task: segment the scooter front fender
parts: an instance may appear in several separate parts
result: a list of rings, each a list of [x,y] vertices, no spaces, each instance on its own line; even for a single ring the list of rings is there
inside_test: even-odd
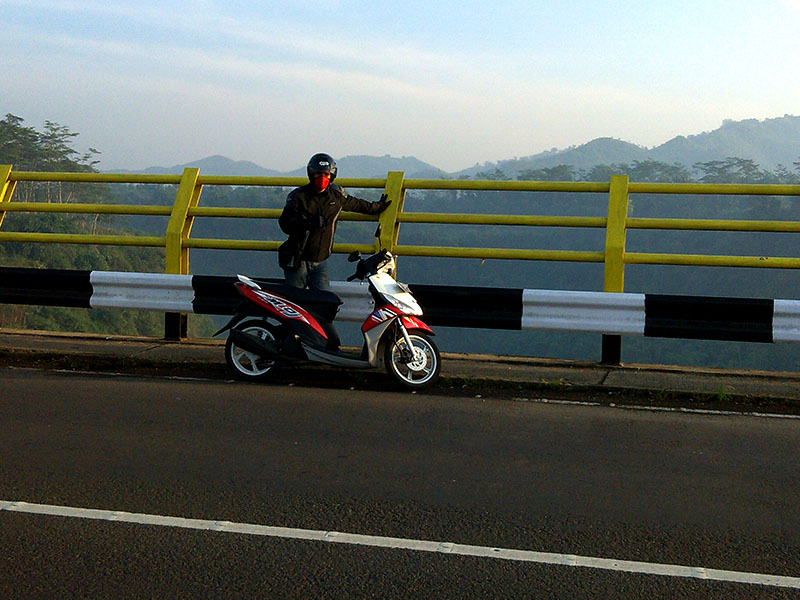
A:
[[[414,316],[410,315],[403,315],[400,317],[403,325],[406,329],[410,331],[414,330],[418,330],[425,333],[429,335],[435,335],[434,331],[421,320]]]

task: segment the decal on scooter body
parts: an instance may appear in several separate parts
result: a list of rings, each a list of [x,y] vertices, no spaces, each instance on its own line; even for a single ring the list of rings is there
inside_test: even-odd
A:
[[[405,328],[408,329],[418,329],[433,334],[433,331],[421,320],[414,316],[405,314],[395,307],[391,305],[386,305],[375,310],[365,321],[362,326],[362,332],[366,332],[383,323],[394,318],[400,317]]]
[[[276,318],[280,318],[298,321],[304,323],[312,328],[327,340],[328,337],[321,326],[313,316],[300,306],[280,296],[265,291],[260,289],[256,289],[237,282],[236,286],[245,298],[249,299],[269,312],[274,314]]]
[[[378,308],[369,315],[362,325],[362,332],[366,332],[387,321],[402,315],[402,313],[396,308],[390,305],[385,305],[385,306]]]

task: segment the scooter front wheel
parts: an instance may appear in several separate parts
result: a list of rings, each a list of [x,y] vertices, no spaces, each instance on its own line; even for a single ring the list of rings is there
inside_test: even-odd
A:
[[[384,359],[385,366],[389,374],[404,387],[415,390],[422,389],[432,384],[438,379],[441,368],[441,356],[435,343],[424,333],[408,333],[413,348],[409,349],[403,337],[398,337],[386,344]]]
[[[227,364],[237,379],[248,381],[260,381],[268,378],[273,372],[275,368],[275,361],[238,347],[229,336],[225,346],[225,356]],[[277,340],[274,326],[262,319],[250,319],[236,326],[237,330],[256,337],[262,340],[273,341]]]

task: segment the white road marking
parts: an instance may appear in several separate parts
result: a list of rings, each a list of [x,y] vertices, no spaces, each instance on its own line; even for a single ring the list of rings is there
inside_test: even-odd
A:
[[[430,541],[292,528],[145,514],[8,501],[0,501],[0,511],[5,511],[41,515],[121,522],[135,524],[213,531],[304,540],[439,553],[556,565],[590,568],[651,575],[702,579],[721,582],[728,582],[800,589],[800,577],[796,577],[634,561],[621,560],[544,552],[459,544],[448,542]]]
[[[705,409],[681,407],[670,407],[622,404],[614,403],[604,404],[599,402],[585,401],[557,400],[542,398],[529,398],[515,397],[512,401],[521,402],[526,402],[534,404],[550,404],[574,406],[599,407],[603,406],[614,409],[678,413],[718,416],[754,417],[762,418],[796,420],[800,419],[800,415],[785,413],[768,413],[724,410],[720,409]]]

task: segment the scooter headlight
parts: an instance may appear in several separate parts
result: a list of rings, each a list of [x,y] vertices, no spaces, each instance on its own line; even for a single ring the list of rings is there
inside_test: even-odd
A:
[[[414,298],[410,294],[406,297],[386,296],[386,299],[399,310],[407,314],[416,315],[422,315],[423,313],[421,308]]]

